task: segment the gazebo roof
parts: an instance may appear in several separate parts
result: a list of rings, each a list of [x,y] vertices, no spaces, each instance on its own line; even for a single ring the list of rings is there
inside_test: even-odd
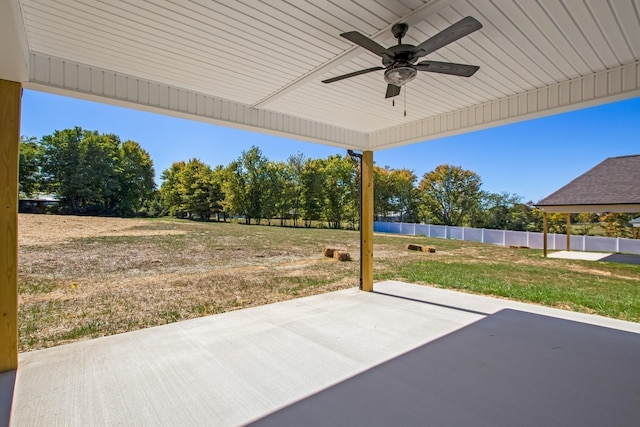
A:
[[[536,204],[537,207],[549,212],[640,212],[640,155],[625,156],[608,158]]]

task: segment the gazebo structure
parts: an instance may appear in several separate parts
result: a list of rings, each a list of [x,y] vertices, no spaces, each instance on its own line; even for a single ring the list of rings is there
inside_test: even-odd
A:
[[[144,0],[1,0],[0,11],[0,373],[16,371],[18,363],[18,265],[17,220],[18,192],[17,174],[20,128],[21,92],[25,88],[349,149],[361,152],[363,193],[361,238],[362,290],[373,291],[373,152],[381,150],[640,96],[640,21],[637,1],[547,0],[414,0],[302,1]],[[416,46],[415,55],[422,55],[420,68],[436,73],[422,72],[400,89],[387,84],[384,73],[412,78],[415,56],[388,64],[401,48],[391,31],[409,25],[401,43]],[[472,78],[459,77],[472,69],[457,64],[480,66]],[[354,77],[328,84],[324,82],[352,72]],[[401,92],[395,107],[387,97]]]
[[[625,156],[608,158],[539,202],[535,205],[543,210],[544,226],[544,256],[547,257],[547,212],[567,213],[567,243],[566,250],[570,251],[570,237],[571,233],[570,214],[575,213],[600,213],[609,212],[632,213],[640,212],[640,155]]]

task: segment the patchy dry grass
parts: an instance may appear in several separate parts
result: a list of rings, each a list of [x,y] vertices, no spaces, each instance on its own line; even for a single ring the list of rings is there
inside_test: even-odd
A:
[[[203,223],[165,219],[128,219],[20,214],[19,236],[19,318],[20,350],[25,351],[258,305],[357,286],[359,271],[359,241],[357,232],[322,229],[300,229],[220,223]],[[589,312],[595,312],[636,321],[640,320],[640,295],[627,282],[638,283],[640,267],[601,263],[543,259],[539,251],[517,250],[466,242],[377,234],[375,244],[376,280],[390,278],[496,295]],[[566,302],[562,293],[554,300],[534,300],[491,287],[467,286],[482,278],[485,282],[491,278],[508,284],[511,289],[524,286],[535,291],[547,281],[559,286],[595,289],[598,298],[609,293],[624,304],[613,313],[599,311],[597,305]],[[353,262],[339,262],[322,256],[323,247],[340,247],[350,252]],[[438,247],[436,254],[406,251],[407,242]]]

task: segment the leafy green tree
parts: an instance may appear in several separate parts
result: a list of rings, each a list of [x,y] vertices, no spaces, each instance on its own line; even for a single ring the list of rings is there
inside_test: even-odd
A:
[[[29,137],[21,136],[19,150],[19,184],[21,194],[30,197],[39,191],[41,187],[41,180],[40,165],[42,154],[42,150],[40,145],[35,137]]]
[[[481,177],[474,172],[460,168],[462,167],[445,164],[438,166],[432,171],[425,174],[419,185],[422,204],[422,216],[439,224],[462,226],[466,216],[477,209],[481,194]]]
[[[551,233],[561,234],[565,234],[567,230],[566,223],[567,217],[567,213],[548,213],[547,216],[548,231]]]
[[[323,159],[306,159],[301,176],[301,182],[302,186],[301,193],[301,209],[305,227],[310,227],[313,221],[317,221],[321,219],[324,205],[325,185],[325,178],[324,169],[326,161]]]
[[[188,215],[184,208],[184,202],[180,184],[181,177],[180,175],[182,170],[186,167],[186,163],[183,160],[178,162],[175,162],[167,169],[163,171],[161,176],[162,184],[159,191],[165,212],[172,216],[179,218],[184,218]]]
[[[258,224],[265,213],[263,196],[267,186],[268,179],[267,160],[258,147],[253,146],[248,150],[242,152],[241,156],[227,167],[227,175],[223,189],[225,196],[225,207],[232,213],[244,216],[246,224],[250,224],[253,219]]]
[[[143,149],[137,142],[128,140],[123,143],[120,147],[119,154],[119,186],[118,201],[116,210],[119,215],[126,216],[136,215],[141,212],[146,202],[154,198],[155,184],[154,179],[155,173],[152,160],[148,152]]]
[[[222,189],[225,197],[224,198],[223,206],[225,211],[232,215],[243,215],[248,209],[248,197],[246,189],[245,174],[242,169],[241,161],[235,160],[230,163],[224,170],[224,177]]]
[[[482,193],[481,201],[482,207],[482,212],[478,220],[481,227],[493,229],[499,229],[519,231],[527,231],[531,221],[529,213],[531,207],[523,203],[521,197],[515,194],[504,192],[502,193]]]
[[[212,171],[211,176],[210,197],[212,204],[212,212],[217,215],[217,220],[220,221],[220,216],[221,214],[225,223],[226,221],[227,214],[224,209],[224,194],[223,189],[224,181],[226,176],[224,168],[222,165],[217,165]]]
[[[576,221],[580,224],[581,228],[580,229],[580,234],[585,235],[590,235],[591,232],[597,224],[598,220],[598,215],[594,213],[579,213],[576,217]]]
[[[291,196],[293,183],[291,182],[290,171],[287,164],[283,162],[277,162],[269,161],[267,165],[267,179],[264,197],[264,215],[270,223],[271,218],[278,216],[280,219],[280,225],[284,227],[286,219],[289,215],[292,207],[292,198]]]
[[[630,237],[632,234],[631,228],[629,223],[635,216],[631,214],[619,213],[606,213],[600,216],[600,219],[604,226],[607,236],[612,237]]]
[[[324,167],[325,183],[325,199],[324,203],[323,216],[331,228],[341,228],[341,225],[344,220],[350,220],[352,224],[357,220],[357,200],[356,168],[353,161],[348,157],[343,157],[339,155],[328,156]]]
[[[301,152],[288,157],[286,165],[285,173],[287,184],[284,190],[284,196],[288,201],[290,212],[294,222],[294,226],[296,228],[301,209],[303,197],[303,189],[302,178],[305,162],[305,157]]]
[[[171,215],[180,218],[198,219],[208,221],[212,215],[221,213],[223,192],[221,179],[222,167],[217,167],[215,171],[198,159],[193,158],[186,162],[176,162],[161,174],[163,182],[160,191],[165,210]]]
[[[217,202],[211,199],[214,182],[213,172],[210,167],[198,159],[191,159],[180,172],[178,189],[181,195],[182,205],[182,211],[187,213],[189,218],[194,219],[209,220],[214,212],[215,206]]]
[[[120,187],[119,174],[121,170],[119,152],[120,138],[113,134],[100,135],[97,131],[84,131],[84,137],[80,142],[81,164],[83,180],[86,184],[83,189],[83,211],[96,214],[113,213],[117,206]]]
[[[43,183],[45,191],[55,193],[61,198],[61,202],[69,208],[71,212],[79,212],[83,199],[83,188],[87,185],[86,176],[83,172],[81,166],[82,161],[80,151],[80,143],[83,137],[83,132],[80,127],[60,131],[56,130],[53,134],[44,136],[40,142],[43,150],[41,167]]]
[[[393,206],[395,210],[400,216],[400,222],[417,222],[418,215],[417,211],[418,201],[418,192],[415,186],[417,178],[413,171],[406,169],[392,169],[390,173],[390,178],[392,185],[394,197],[394,201]],[[378,189],[374,186],[375,192]]]
[[[535,208],[532,201],[525,203],[520,203],[513,206],[511,210],[511,229],[518,231],[534,231],[538,232],[542,231],[542,217],[539,209]]]
[[[373,169],[374,195],[374,215],[377,220],[387,221],[390,213],[395,211],[395,206],[394,202],[395,194],[395,190],[393,180],[391,175],[392,171],[387,167],[374,166]]]

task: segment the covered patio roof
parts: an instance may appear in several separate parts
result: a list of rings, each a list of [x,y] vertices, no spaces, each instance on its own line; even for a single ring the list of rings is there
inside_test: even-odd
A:
[[[185,1],[9,0],[0,3],[0,79],[22,82],[22,87],[347,148],[373,151],[632,97],[640,95],[640,21],[637,1],[551,0],[505,0],[498,3],[486,0],[299,1]],[[386,47],[396,44],[390,29],[395,22],[406,22],[411,26],[403,42],[416,45],[466,16],[474,16],[483,28],[430,54],[427,59],[477,65],[481,68],[472,78],[423,73],[405,86],[394,107],[384,96],[386,85],[381,71],[325,85],[322,80],[353,71],[381,65],[379,57],[339,36],[341,32],[358,31]]]

